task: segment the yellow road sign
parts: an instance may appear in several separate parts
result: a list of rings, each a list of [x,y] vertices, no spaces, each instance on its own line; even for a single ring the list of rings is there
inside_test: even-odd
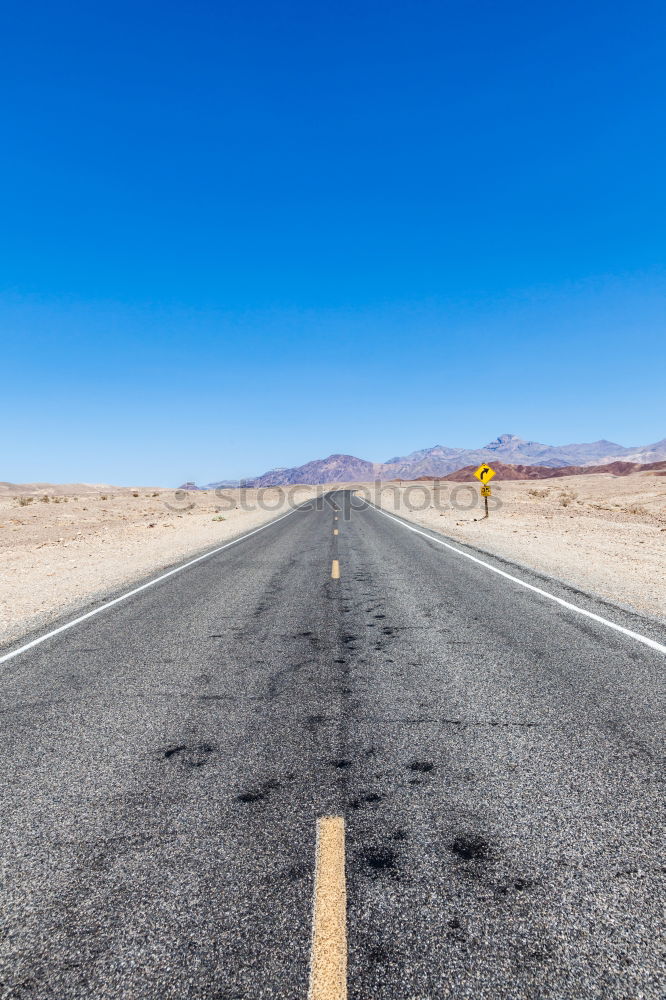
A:
[[[485,497],[487,497],[491,496],[491,487],[486,485],[482,485],[481,488],[481,495]]]
[[[483,464],[478,467],[474,473],[475,477],[483,484],[489,482],[496,474],[494,470],[487,464]]]

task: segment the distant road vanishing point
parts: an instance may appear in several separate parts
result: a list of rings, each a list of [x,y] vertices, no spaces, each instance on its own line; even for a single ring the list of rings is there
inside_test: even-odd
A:
[[[356,997],[360,1000],[655,998],[666,994],[662,941],[666,863],[663,854],[663,738],[665,630],[655,622],[387,515],[340,490],[158,577],[52,631],[30,637],[2,653],[2,892],[1,997],[5,1000],[171,1000],[231,1000]]]

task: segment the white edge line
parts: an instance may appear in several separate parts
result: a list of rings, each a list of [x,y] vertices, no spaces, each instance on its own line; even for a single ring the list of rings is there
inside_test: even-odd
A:
[[[64,624],[10,652],[0,656],[0,664],[5,662],[84,621],[156,584],[181,571],[224,550],[277,523],[292,514],[303,505],[299,504],[285,514],[235,538],[230,541],[187,562],[172,569],[156,578],[145,583]]]
[[[612,621],[569,602],[504,571],[483,560],[423,531],[388,513],[376,505],[366,500],[367,504],[383,515],[399,524],[405,529],[421,535],[429,540],[438,544],[531,591],[549,599],[568,609],[604,625],[629,637],[661,653],[666,655],[666,646],[648,637],[626,628]]]

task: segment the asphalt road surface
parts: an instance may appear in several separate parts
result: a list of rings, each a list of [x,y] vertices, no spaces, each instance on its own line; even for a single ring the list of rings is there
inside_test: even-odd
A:
[[[1,711],[2,1000],[154,1000],[245,1000],[307,998],[310,971],[317,820],[342,816],[345,826],[347,995],[362,1000],[525,998],[662,998],[666,993],[663,945],[663,652],[563,606],[415,532],[366,505],[350,511],[348,494],[338,492],[321,508],[296,512],[4,662],[0,668]],[[656,625],[486,556],[486,563],[663,644]]]

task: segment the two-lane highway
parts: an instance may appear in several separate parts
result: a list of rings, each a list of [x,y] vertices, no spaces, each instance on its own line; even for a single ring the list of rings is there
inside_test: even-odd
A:
[[[309,986],[315,999],[341,997],[345,958],[349,996],[358,1000],[432,1000],[436,998],[661,998],[666,990],[663,954],[663,656],[654,625],[490,559],[474,561],[341,492],[319,507],[308,505],[2,662],[2,1000],[126,1000],[306,998]],[[623,633],[538,593],[539,588],[625,629]]]

